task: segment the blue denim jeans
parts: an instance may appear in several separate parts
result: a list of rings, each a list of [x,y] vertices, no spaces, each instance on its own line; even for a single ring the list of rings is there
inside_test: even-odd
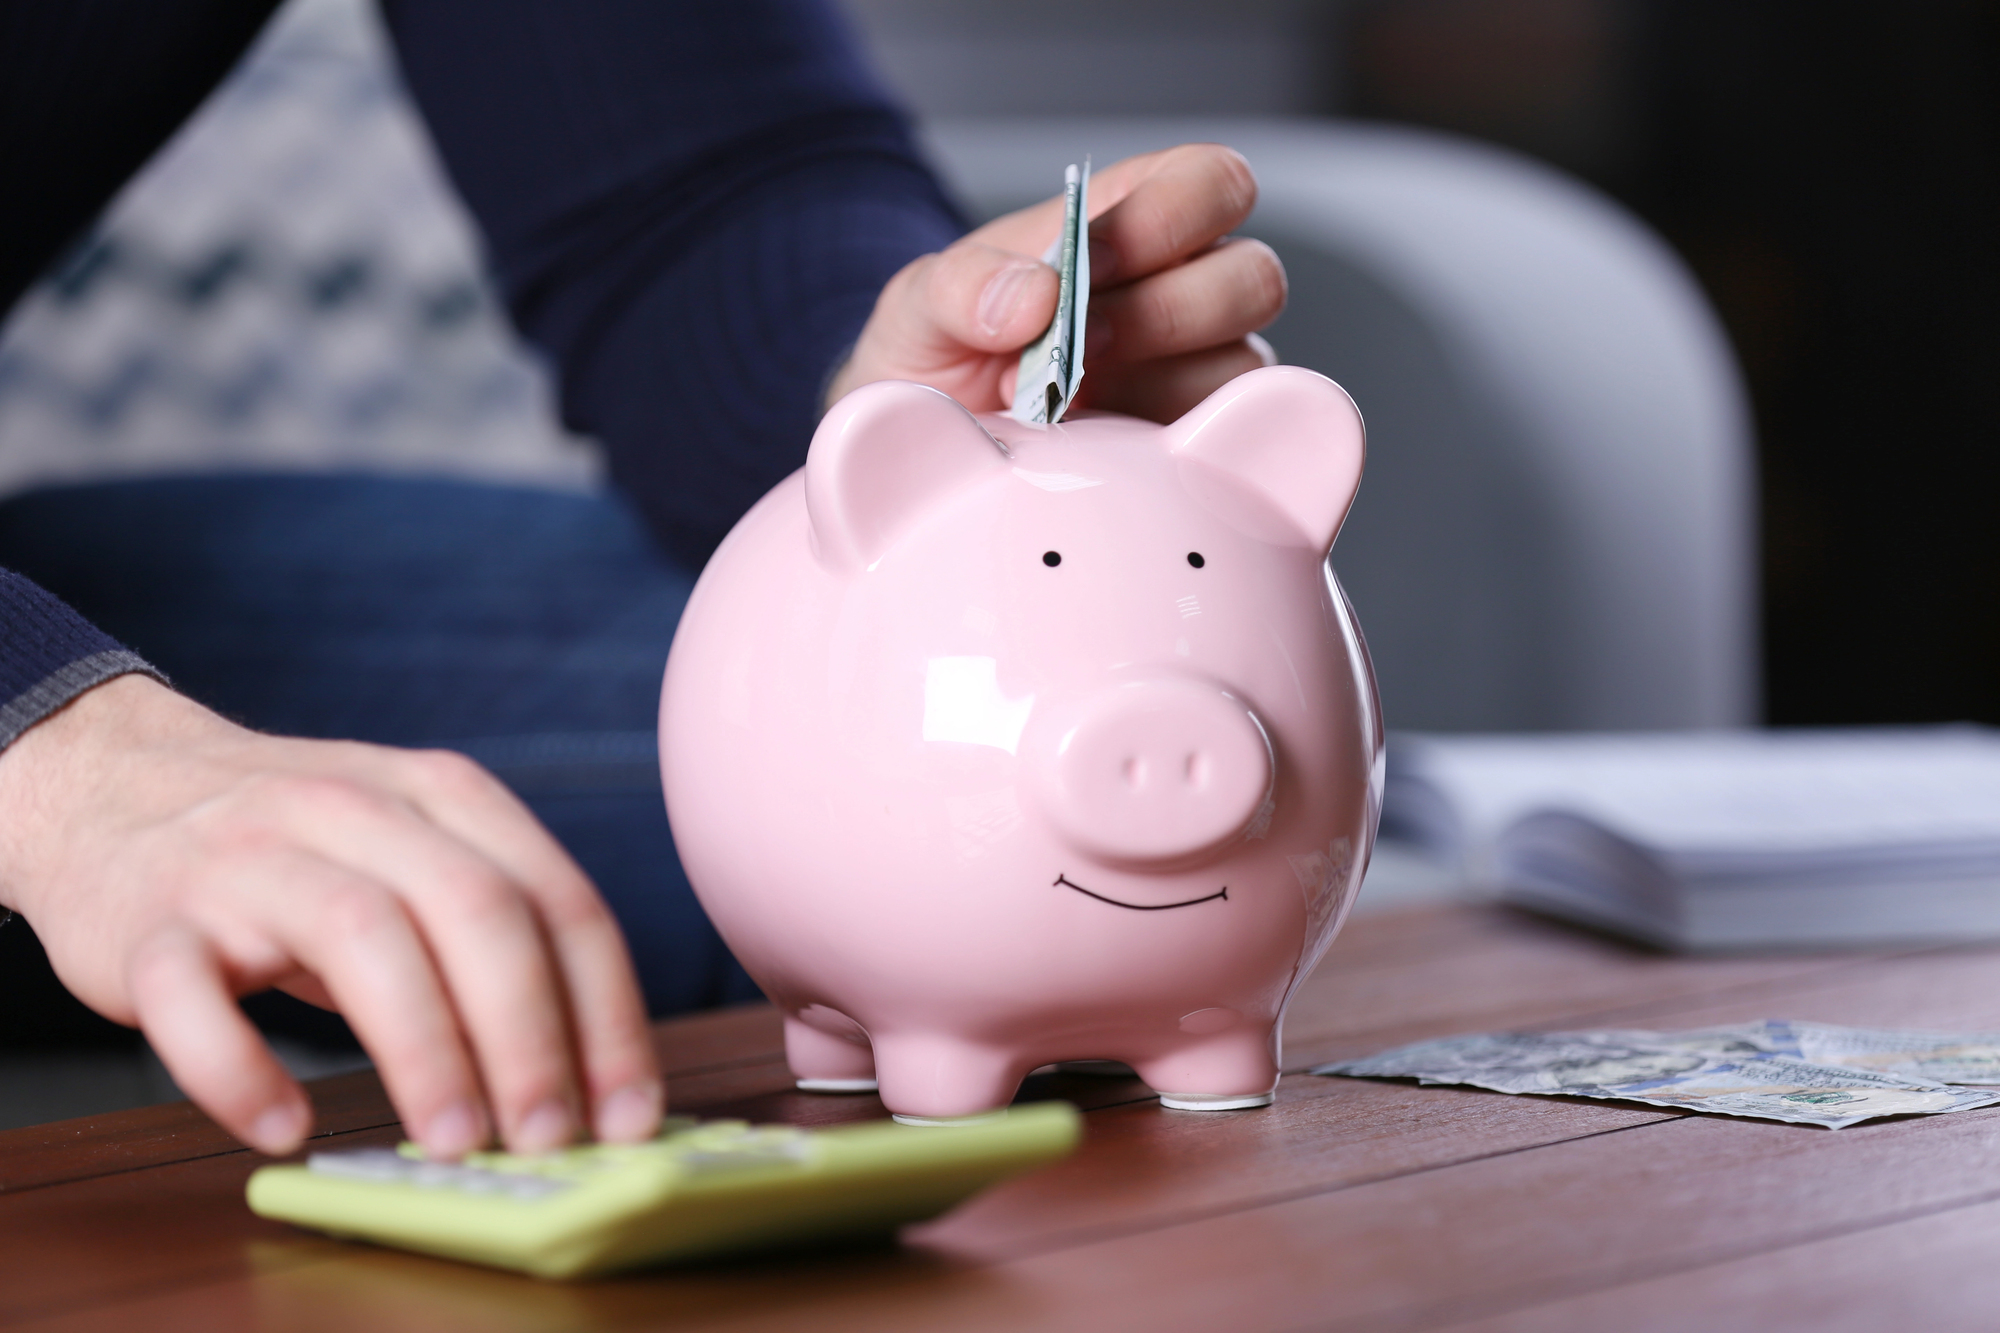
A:
[[[161,668],[185,694],[247,725],[274,733],[458,749],[480,760],[518,793],[595,880],[625,929],[652,1012],[663,1015],[757,995],[694,900],[673,846],[662,805],[654,730],[662,665],[695,575],[663,555],[622,499],[429,479],[254,474],[158,479],[46,489],[0,503],[0,564],[33,578]],[[310,1030],[304,1007],[264,1003],[259,1019]]]

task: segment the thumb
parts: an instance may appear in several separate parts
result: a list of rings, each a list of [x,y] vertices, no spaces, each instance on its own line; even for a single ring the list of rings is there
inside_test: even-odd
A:
[[[919,364],[932,358],[952,358],[970,350],[987,353],[1011,352],[1028,344],[1046,328],[1055,311],[1059,281],[1053,268],[1025,256],[969,239],[915,262],[893,281],[876,313],[883,342]]]

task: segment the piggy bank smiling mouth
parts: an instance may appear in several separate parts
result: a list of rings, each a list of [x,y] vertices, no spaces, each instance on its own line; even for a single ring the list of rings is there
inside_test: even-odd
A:
[[[1095,900],[1130,910],[1147,911],[1157,911],[1189,906],[1216,900],[1227,900],[1227,885],[1214,893],[1200,897],[1179,902],[1162,904],[1135,904],[1102,895],[1068,880],[1065,874],[1059,874],[1052,886],[1065,886]]]

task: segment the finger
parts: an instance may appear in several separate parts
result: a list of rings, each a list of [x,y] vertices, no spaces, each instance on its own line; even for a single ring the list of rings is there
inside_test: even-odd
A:
[[[276,988],[310,1005],[333,1012],[338,1012],[338,1003],[318,978],[304,972],[279,983]]]
[[[491,1127],[471,1053],[433,958],[403,902],[391,887],[351,869],[307,853],[281,852],[260,860],[254,872],[261,883],[282,882],[287,889],[282,901],[263,893],[242,896],[267,906],[258,925],[291,957],[316,977],[368,1051],[408,1132],[432,1155],[452,1160],[488,1141]]]
[[[1187,144],[1122,160],[1091,177],[1090,254],[1093,290],[1112,287],[1155,273],[1201,251],[1241,226],[1255,207],[1258,191],[1254,173],[1240,153],[1219,144]],[[1061,226],[1065,204],[1060,196],[987,223],[967,238],[1021,254],[1043,254]]]
[[[667,1100],[637,979],[618,923],[594,896],[589,904],[545,907],[550,942],[574,1012],[592,1131],[599,1140],[638,1143],[655,1135]]]
[[[1248,371],[1274,363],[1268,343],[1254,334],[1231,345],[1130,365],[1116,366],[1085,378],[1084,389],[1089,407],[1121,412],[1162,423],[1175,421],[1227,382]]]
[[[1093,291],[1121,285],[1166,268],[1204,250],[1243,224],[1256,204],[1257,182],[1246,160],[1233,150],[1216,144],[1190,144],[1118,163],[1091,181],[1090,255]],[[1061,224],[1062,204],[1059,198],[995,221],[971,235],[974,239],[1017,252],[1041,253]]]
[[[1095,217],[1090,225],[1093,287],[1123,284],[1159,271],[1199,253],[1246,221],[1257,200],[1257,183],[1246,160],[1233,150],[1214,144],[1184,145],[1161,154],[1125,197]]]
[[[1113,362],[1139,362],[1189,353],[1234,342],[1274,321],[1284,309],[1288,288],[1283,265],[1268,245],[1256,240],[1231,240],[1216,246],[1190,261],[1131,284],[1095,295],[1090,306],[1085,355],[1092,369]]]
[[[643,1000],[622,930],[589,879],[511,791],[472,761],[447,751],[410,755],[402,781],[416,806],[437,824],[497,863],[522,888],[537,911],[571,1012],[593,1131],[600,1139],[635,1142],[653,1136],[666,1100]]]
[[[237,1138],[266,1154],[283,1155],[294,1151],[310,1131],[313,1113],[302,1088],[283,1068],[239,1008],[215,952],[193,929],[179,922],[164,925],[140,943],[128,959],[125,981],[142,1030],[179,1087],[200,1107]]]
[[[875,353],[917,369],[953,364],[969,349],[984,352],[1014,351],[1037,337],[1053,317],[1059,282],[1054,270],[1040,261],[965,239],[939,253],[918,259],[898,274],[885,289],[864,336],[873,340]]]
[[[387,888],[414,920],[473,1050],[504,1138],[515,1151],[547,1151],[571,1141],[580,1125],[580,1098],[574,1075],[568,1011],[538,917],[524,888],[492,861],[421,813],[415,804],[361,783],[322,779],[289,792],[279,815],[295,836],[322,856]],[[337,978],[327,977],[330,987],[347,1007]]]
[[[1065,216],[1067,199],[1060,193],[1038,203],[991,220],[968,234],[968,238],[1019,254],[1043,255],[1057,236]],[[1129,156],[1103,168],[1093,170],[1089,185],[1091,217],[1098,217],[1128,196],[1137,183],[1150,173],[1172,149]]]

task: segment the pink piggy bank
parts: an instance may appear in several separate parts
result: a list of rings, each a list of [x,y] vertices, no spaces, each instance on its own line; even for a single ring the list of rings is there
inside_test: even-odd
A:
[[[805,467],[772,490],[738,524],[709,562],[686,608],[666,669],[660,727],[664,788],[674,835],[693,887],[730,947],[783,1013],[788,1061],[801,1089],[872,1090],[902,1119],[934,1122],[1004,1107],[1029,1071],[1054,1061],[1125,1061],[1175,1109],[1225,1110],[1269,1104],[1279,1075],[1280,1024],[1288,996],[1329,945],[1365,869],[1380,806],[1381,725],[1367,650],[1326,558],[1362,473],[1365,435],[1353,402],[1328,378],[1276,366],[1238,377],[1170,427],[1094,412],[1048,427],[968,412],[941,392],[906,382],[873,383],[841,400],[818,427]]]

